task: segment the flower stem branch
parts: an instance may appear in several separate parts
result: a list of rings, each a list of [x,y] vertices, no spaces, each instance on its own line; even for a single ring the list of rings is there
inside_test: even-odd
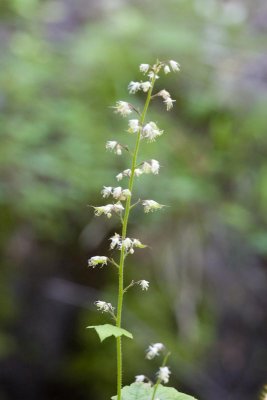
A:
[[[151,400],[154,400],[155,398],[156,393],[159,385],[161,382],[161,380],[159,376],[154,386],[154,388]],[[168,359],[171,353],[169,351],[165,356],[163,360],[163,362],[161,366],[161,367],[165,367]]]

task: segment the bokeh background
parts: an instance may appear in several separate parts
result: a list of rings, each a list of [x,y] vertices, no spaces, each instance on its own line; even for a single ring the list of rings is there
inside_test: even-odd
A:
[[[107,254],[109,237],[118,229],[117,221],[94,217],[89,204],[102,205],[100,191],[103,185],[115,185],[114,175],[129,165],[127,156],[117,157],[103,149],[107,139],[132,140],[125,136],[126,121],[113,114],[111,107],[118,99],[133,101],[141,108],[143,95],[131,97],[127,92],[128,81],[141,79],[138,67],[140,63],[152,63],[156,58],[177,60],[182,65],[181,73],[168,75],[160,81],[159,87],[168,90],[177,101],[173,110],[167,114],[160,100],[154,103],[148,120],[155,120],[166,133],[154,145],[143,144],[141,159],[156,158],[163,164],[159,177],[141,177],[136,188],[141,197],[152,198],[169,206],[164,211],[146,216],[136,210],[130,225],[131,236],[139,238],[151,247],[136,254],[128,263],[127,279],[148,279],[152,289],[142,295],[136,287],[127,294],[123,326],[134,333],[135,342],[125,341],[125,361],[124,382],[129,384],[137,373],[153,376],[159,362],[144,360],[144,351],[151,342],[164,342],[171,351],[172,386],[195,395],[199,400],[257,400],[260,389],[267,379],[267,115],[267,5],[265,0],[127,0],[0,0],[0,121],[1,129],[0,166],[1,269],[0,278],[0,400],[108,399],[115,391],[115,351],[111,338],[100,345],[96,334],[84,328],[90,324],[105,323],[107,317],[95,312],[94,300],[101,299],[116,303],[116,273],[110,269],[88,271],[87,258],[97,254]]]

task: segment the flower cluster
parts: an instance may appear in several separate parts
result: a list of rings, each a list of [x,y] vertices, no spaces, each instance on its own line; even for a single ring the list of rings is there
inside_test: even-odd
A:
[[[122,201],[126,200],[130,195],[131,197],[131,193],[129,189],[122,189],[121,187],[117,187],[113,188],[114,187],[108,187],[104,186],[102,191],[101,192],[102,196],[105,198],[107,198],[112,195],[114,199],[121,201]]]
[[[113,204],[108,204],[104,206],[92,207],[94,208],[94,212],[96,216],[100,216],[103,214],[110,218],[112,217],[112,213],[121,214],[124,209],[124,208],[120,202],[119,200],[117,203]]]
[[[103,256],[93,256],[95,257],[91,257],[88,261],[88,266],[92,266],[93,268],[99,265],[103,266],[106,265],[107,265],[108,259],[107,257]]]
[[[134,252],[134,248],[145,248],[146,246],[141,243],[138,239],[131,239],[127,237],[123,239],[119,234],[115,233],[109,240],[111,240],[110,247],[110,249],[117,249],[121,250],[123,246],[127,253],[133,254]]]
[[[115,309],[112,305],[113,304],[102,301],[99,300],[95,302],[95,306],[96,305],[98,310],[102,312],[109,312],[113,313]]]
[[[162,205],[153,200],[144,200],[142,203],[142,204],[144,207],[144,212],[147,213],[155,211],[160,209],[164,207],[164,205]]]
[[[146,358],[150,360],[154,358],[160,354],[160,352],[164,350],[165,348],[165,346],[161,343],[154,343],[156,344],[151,344],[148,348],[146,354]]]
[[[135,119],[131,119],[133,120],[129,120],[129,127],[128,132],[132,133],[136,133],[141,132],[141,138],[143,139],[147,139],[148,142],[152,142],[156,140],[156,138],[162,135],[164,131],[159,129],[157,125],[152,121],[146,124],[142,128],[139,124],[139,120]]]
[[[106,149],[112,151],[114,151],[115,154],[120,155],[122,154],[123,147],[124,148],[126,147],[122,145],[116,141],[107,141],[106,144]]]
[[[160,367],[158,373],[157,371],[157,376],[159,380],[166,384],[167,383],[168,383],[171,372],[169,368],[170,367],[164,366],[162,367]]]

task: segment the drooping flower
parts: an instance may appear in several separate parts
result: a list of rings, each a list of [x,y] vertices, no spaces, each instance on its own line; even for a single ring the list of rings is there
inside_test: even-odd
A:
[[[116,104],[115,108],[115,112],[120,114],[124,117],[132,113],[132,109],[131,105],[127,102],[123,101],[117,101]]]
[[[108,205],[96,207],[92,207],[94,208],[94,212],[96,216],[101,216],[103,214],[107,216],[109,218],[111,218],[112,214],[113,204],[108,204]]]
[[[155,79],[159,79],[159,77],[155,72],[151,71],[150,71],[148,75],[148,76],[150,79],[151,80]]]
[[[113,204],[113,211],[117,213],[121,213],[124,209],[124,208],[120,202],[119,200],[117,203]]]
[[[116,179],[119,181],[122,180],[123,176],[123,173],[120,173],[116,175]]]
[[[134,94],[142,88],[142,83],[138,82],[131,81],[128,86],[128,89],[130,94]]]
[[[120,247],[121,245],[121,236],[119,234],[115,233],[109,240],[111,240],[110,248],[113,249],[117,247]]]
[[[165,366],[164,367],[160,367],[158,373],[157,371],[157,376],[162,382],[166,384],[167,383],[169,382],[169,379],[171,372],[169,368],[170,367]]]
[[[144,212],[146,213],[155,211],[160,209],[164,207],[164,206],[160,204],[153,200],[144,200],[142,203],[142,204],[144,207]]]
[[[141,64],[139,68],[142,73],[146,74],[148,71],[150,67],[150,65],[148,64]]]
[[[141,89],[142,87],[143,92],[147,92],[150,88],[151,86],[151,82],[147,81],[146,82],[142,82],[141,85]]]
[[[140,128],[139,124],[139,120],[137,119],[132,119],[130,120],[129,121],[129,127],[128,132],[132,133],[136,133],[138,132]]]
[[[135,176],[139,177],[139,176],[143,174],[143,170],[139,168],[136,168],[134,171]]]
[[[112,193],[112,187],[108,187],[104,186],[102,191],[101,192],[101,193],[103,197],[104,198],[105,198],[109,197]]]
[[[155,123],[153,122],[148,122],[144,127],[142,133],[142,137],[147,139],[149,142],[153,142],[158,136],[162,135],[164,131],[159,129]]]
[[[116,309],[111,305],[113,304],[102,301],[99,301],[99,300],[95,302],[95,304],[97,307],[98,311],[107,312],[112,312]]]
[[[164,350],[165,347],[164,346],[162,343],[154,343],[156,344],[151,344],[148,348],[146,352],[146,358],[150,360],[159,355],[162,350]]]
[[[109,150],[114,151],[115,154],[119,155],[123,154],[122,153],[123,146],[121,144],[116,141],[107,141],[106,144],[106,149]]]
[[[170,69],[171,68],[167,65],[165,65],[164,68],[164,73],[167,74],[171,72]]]
[[[127,197],[131,196],[131,193],[129,189],[122,189],[121,187],[117,187],[113,189],[113,197],[118,200],[120,200],[122,201],[127,199]]]
[[[136,383],[140,383],[144,382],[145,378],[146,379],[145,375],[136,375],[135,377],[135,381]]]
[[[146,290],[147,291],[149,287],[149,281],[145,280],[142,280],[137,283],[141,286],[142,290]]]
[[[180,64],[177,62],[173,60],[170,60],[169,62],[171,67],[174,72],[179,71],[180,71]]]
[[[159,162],[157,160],[151,159],[153,160],[143,162],[142,165],[142,171],[147,174],[149,173],[158,174],[160,166]]]
[[[167,109],[167,111],[168,111],[173,108],[173,103],[177,100],[174,100],[169,97],[167,98],[163,101],[166,105]]]
[[[169,92],[164,89],[157,93],[157,96],[161,96],[164,100],[166,100],[171,97]]]
[[[98,265],[103,265],[101,266],[107,265],[108,258],[104,256],[93,256],[95,257],[91,257],[88,261],[88,266],[92,266],[93,268],[97,266]]]

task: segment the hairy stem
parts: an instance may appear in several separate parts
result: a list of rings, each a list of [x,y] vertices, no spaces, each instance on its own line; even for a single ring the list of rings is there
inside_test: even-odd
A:
[[[154,400],[155,398],[156,392],[161,381],[161,380],[162,379],[158,378],[154,386],[154,388],[151,400]],[[165,357],[164,356],[163,362],[161,366],[162,367],[166,366],[167,361],[170,355],[170,352],[168,352]]]
[[[155,76],[151,82],[151,86],[148,92],[145,104],[139,121],[140,125],[140,128],[137,135],[134,152],[132,158],[131,169],[131,173],[128,188],[132,194],[134,183],[134,175],[140,143],[141,138],[142,126],[145,120],[146,115],[151,98],[153,88],[155,81]],[[123,245],[120,253],[119,272],[119,281],[118,294],[117,309],[116,326],[120,328],[121,326],[122,309],[123,305],[124,285],[124,272],[125,250]],[[115,340],[117,340],[117,400],[121,400],[122,374],[122,349],[121,336]],[[122,223],[122,240],[126,238],[128,223],[129,216],[131,207],[131,195],[127,199],[125,207],[125,211]]]

